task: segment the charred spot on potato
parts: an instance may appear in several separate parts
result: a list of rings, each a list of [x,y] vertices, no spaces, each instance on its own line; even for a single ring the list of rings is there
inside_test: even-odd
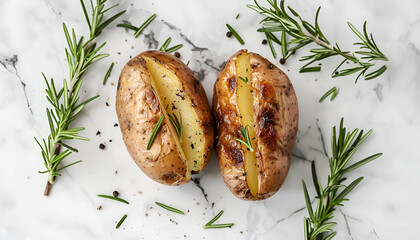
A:
[[[174,94],[179,97],[183,100],[185,100],[185,95],[178,93]]]
[[[155,113],[157,113],[160,109],[160,105],[159,101],[156,96],[153,90],[148,89],[148,90],[145,91],[146,98],[146,102],[149,106],[151,110]]]
[[[274,124],[274,119],[275,113],[273,109],[269,108],[263,108],[260,114],[260,125],[264,126],[268,124]]]
[[[259,90],[261,94],[262,100],[266,100],[268,99],[275,94],[275,91],[273,86],[269,84],[261,84],[259,88]]]
[[[161,176],[162,180],[168,183],[172,184],[182,177],[183,176],[179,176],[181,175],[175,172],[169,172],[171,173],[167,173]]]
[[[274,65],[270,63],[271,64],[268,64],[267,68],[269,69],[273,69]]]
[[[239,165],[243,164],[243,158],[242,154],[240,150],[234,147],[229,147],[227,153],[228,157],[233,161],[234,165]]]
[[[271,149],[273,149],[278,146],[277,145],[276,136],[276,131],[274,127],[275,123],[275,113],[273,109],[271,108],[263,108],[259,115],[259,125],[260,131],[259,135],[264,144]]]
[[[237,85],[237,80],[235,76],[232,76],[232,77],[228,79],[229,88],[231,91],[232,92],[236,89]]]
[[[252,69],[253,69],[257,68],[260,64],[261,63],[253,63],[250,65]]]

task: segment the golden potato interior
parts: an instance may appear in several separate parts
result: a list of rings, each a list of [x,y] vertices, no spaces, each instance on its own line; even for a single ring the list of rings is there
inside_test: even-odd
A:
[[[148,70],[152,79],[152,85],[157,95],[167,121],[169,122],[168,115],[173,116],[174,113],[182,123],[182,133],[179,138],[175,129],[170,123],[172,133],[175,137],[177,145],[186,162],[188,176],[192,171],[195,172],[202,170],[204,162],[203,155],[205,151],[203,142],[204,140],[203,131],[199,124],[197,114],[192,106],[190,98],[186,95],[181,83],[177,76],[161,64],[148,57],[143,57],[146,61]]]
[[[244,128],[248,125],[249,137],[251,141],[251,145],[254,149],[256,147],[255,128],[253,104],[253,98],[251,78],[250,57],[247,52],[243,52],[237,59],[236,64],[236,70],[238,78],[237,100],[240,116],[241,123]],[[245,153],[244,159],[246,178],[247,183],[251,193],[253,196],[257,196],[258,192],[258,179],[257,168],[256,155],[255,151],[251,151],[242,143],[242,147]]]

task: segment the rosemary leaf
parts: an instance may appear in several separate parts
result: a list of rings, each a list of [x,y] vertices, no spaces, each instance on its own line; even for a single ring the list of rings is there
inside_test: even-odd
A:
[[[240,80],[241,80],[246,83],[248,83],[248,79],[246,76],[245,80],[243,77],[239,76]]]
[[[105,86],[108,79],[110,75],[114,65],[114,63],[113,61],[105,75],[103,82],[104,87]]]
[[[139,28],[138,28],[134,34],[135,38],[137,38],[146,27],[156,18],[156,14],[151,15]]]
[[[216,228],[224,228],[231,227],[235,224],[234,223],[220,224],[212,224],[216,221],[223,215],[224,211],[222,209],[218,214],[202,227],[205,229]]]
[[[125,220],[127,218],[127,214],[125,214],[119,221],[116,226],[116,229],[118,229]]]
[[[163,114],[159,119],[152,133],[147,146],[147,150],[149,150],[151,147],[153,143],[158,131],[159,131],[160,127],[162,124],[164,118]]]
[[[244,45],[244,41],[243,40],[235,30],[228,24],[226,24],[226,25],[229,30],[235,37],[241,45]]]
[[[166,205],[159,202],[155,202],[155,204],[169,211],[171,211],[182,215],[186,215],[185,214],[184,212],[180,210]]]
[[[136,31],[138,31],[138,28],[132,25],[128,24],[118,24],[117,27],[121,27],[129,29]]]
[[[129,202],[125,200],[118,197],[111,196],[107,195],[97,195],[98,197],[111,199],[117,201],[119,201],[126,204],[129,204]]]
[[[325,93],[319,100],[319,102],[321,102],[330,95],[332,94],[332,95],[330,100],[332,101],[338,93],[338,89],[335,87],[332,88]]]

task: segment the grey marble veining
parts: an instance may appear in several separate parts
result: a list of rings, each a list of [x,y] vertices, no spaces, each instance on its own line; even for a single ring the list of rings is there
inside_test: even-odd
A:
[[[261,17],[244,6],[251,1],[194,1],[146,0],[142,1],[122,0],[118,9],[128,10],[118,21],[139,25],[153,13],[158,14],[155,20],[136,40],[131,32],[112,24],[97,40],[108,42],[103,50],[111,56],[92,65],[84,77],[82,95],[84,99],[99,93],[100,97],[87,106],[73,125],[86,127],[82,134],[92,140],[88,142],[73,142],[80,151],[64,161],[68,163],[82,159],[82,163],[64,170],[48,198],[42,195],[47,176],[36,172],[44,169],[40,153],[32,137],[44,137],[49,133],[45,111],[47,104],[41,72],[60,83],[67,75],[64,48],[66,44],[61,25],[63,21],[79,34],[86,34],[88,30],[78,1],[38,0],[0,0],[0,239],[142,239],[247,239],[251,240],[286,239],[303,239],[303,217],[307,215],[300,180],[311,182],[310,166],[312,161],[316,162],[318,173],[324,184],[329,171],[328,162],[331,128],[343,117],[348,128],[374,129],[373,134],[354,157],[359,159],[377,152],[384,152],[383,157],[349,175],[349,180],[365,175],[365,180],[349,195],[350,201],[336,211],[334,220],[338,223],[336,239],[354,240],[399,239],[418,239],[417,225],[420,208],[419,174],[420,160],[417,152],[420,130],[420,0],[395,1],[391,0],[353,1],[286,1],[306,19],[313,19],[317,7],[321,5],[320,23],[329,39],[347,49],[354,49],[352,43],[357,40],[345,22],[350,21],[359,29],[367,19],[368,26],[380,48],[390,59],[388,71],[378,79],[354,83],[354,76],[332,79],[330,74],[339,60],[331,59],[324,63],[322,73],[298,73],[302,63],[298,60],[310,47],[299,51],[283,66],[273,58],[267,45],[261,45],[263,35],[256,32]],[[179,187],[169,187],[157,184],[146,177],[131,159],[121,138],[114,107],[116,87],[120,71],[128,60],[143,51],[158,48],[168,37],[172,38],[171,46],[182,43],[181,57],[199,77],[210,101],[213,93],[213,84],[225,60],[242,47],[262,55],[280,67],[291,79],[297,93],[300,111],[299,129],[289,176],[280,191],[270,199],[259,202],[244,202],[233,196],[225,186],[214,155],[205,171],[189,183]],[[235,222],[235,227],[228,229],[203,230],[202,226],[221,210],[225,210],[220,222]],[[130,206],[98,198],[95,194],[110,194],[117,189],[122,197],[130,201]],[[318,103],[319,97],[334,85],[341,89],[335,101]],[[188,211],[185,216],[167,212],[153,204],[156,200]],[[233,38],[226,38],[226,22],[238,30],[246,43],[243,47]],[[111,62],[116,63],[106,86],[102,86],[102,80]],[[116,222],[125,214],[129,215],[119,230],[115,228]],[[107,147],[103,150],[97,148],[101,143]],[[314,192],[311,185],[310,193],[314,202]]]

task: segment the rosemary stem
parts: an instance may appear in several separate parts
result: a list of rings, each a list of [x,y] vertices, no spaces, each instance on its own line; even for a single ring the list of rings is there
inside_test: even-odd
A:
[[[325,42],[321,40],[317,37],[314,36],[310,33],[304,28],[302,28],[302,32],[310,39],[312,40],[317,44],[325,48],[329,49],[333,51],[335,51],[335,50],[332,45]],[[350,53],[344,53],[344,55],[348,56],[355,59],[354,63],[361,63],[359,59],[357,57]]]

